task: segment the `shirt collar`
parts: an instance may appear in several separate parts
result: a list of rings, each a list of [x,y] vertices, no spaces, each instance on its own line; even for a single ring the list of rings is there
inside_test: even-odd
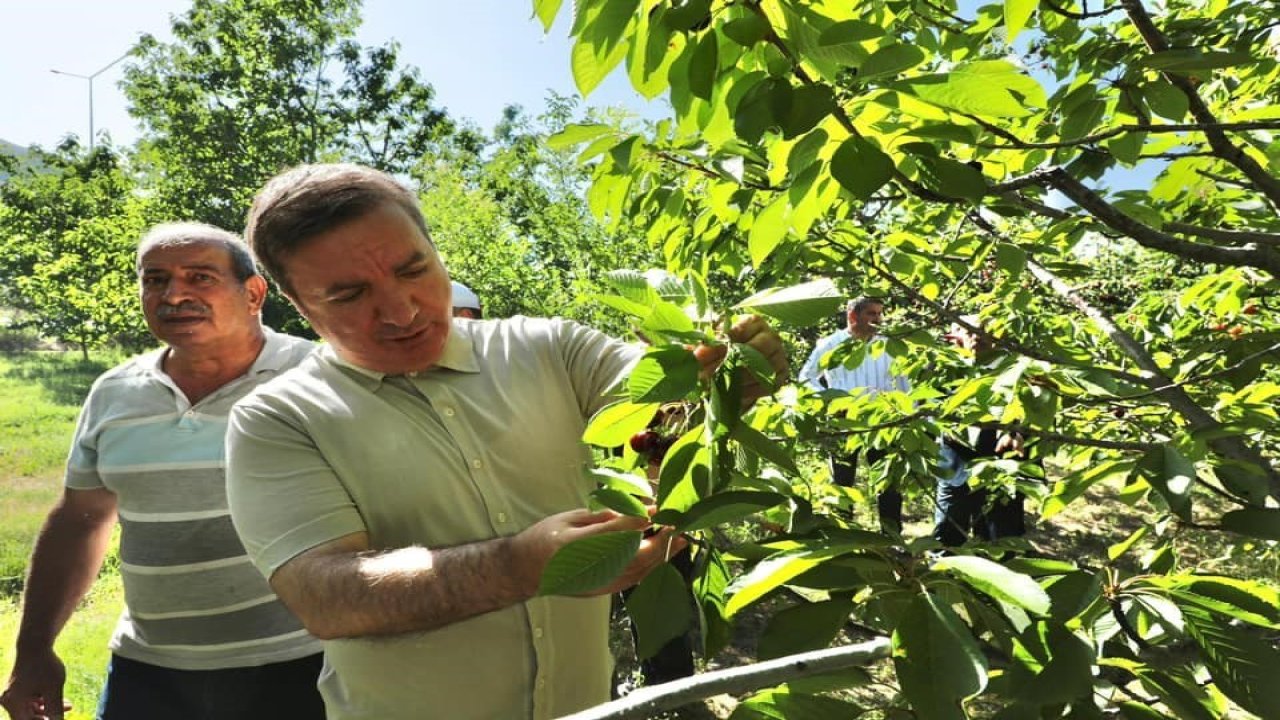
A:
[[[292,356],[289,350],[291,336],[283,335],[263,325],[264,344],[255,360],[244,375],[251,376],[264,372],[285,370]],[[170,349],[167,345],[148,353],[139,359],[139,364],[148,370],[163,374],[163,361]]]
[[[475,346],[468,332],[462,329],[462,325],[455,318],[440,359],[434,366],[426,370],[403,375],[411,378],[438,371],[442,369],[468,373],[480,373],[480,365],[476,355]],[[390,376],[386,373],[362,367],[348,361],[340,356],[330,344],[323,344],[319,352],[326,360],[351,371],[359,377],[370,380],[375,387]],[[478,324],[476,320],[469,323]]]

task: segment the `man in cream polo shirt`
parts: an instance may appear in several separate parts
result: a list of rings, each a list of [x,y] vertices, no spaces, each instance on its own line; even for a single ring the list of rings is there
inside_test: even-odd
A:
[[[611,660],[608,644],[609,594],[633,584],[684,544],[664,530],[646,540],[619,580],[584,597],[535,596],[542,569],[556,549],[575,539],[613,530],[645,528],[644,520],[584,510],[590,486],[582,471],[590,457],[580,438],[588,418],[610,400],[612,384],[642,350],[570,321],[524,318],[478,321],[452,319],[450,281],[412,194],[383,173],[348,164],[299,167],[273,179],[259,194],[250,213],[246,237],[264,268],[328,344],[294,370],[237,403],[227,437],[232,515],[246,547],[281,597],[325,644],[326,667],[320,685],[332,720],[440,717],[452,720],[554,718],[609,700]],[[736,326],[730,335],[759,349],[785,377],[785,354],[776,333],[755,317]],[[709,347],[694,351],[709,366],[724,356]]]
[[[110,643],[112,656],[97,715],[101,720],[324,718],[317,686],[320,644],[280,602],[250,562],[231,525],[224,483],[224,434],[231,405],[257,385],[294,366],[312,350],[313,343],[264,329],[259,318],[267,287],[242,241],[231,233],[206,225],[186,223],[158,226],[141,241],[136,255],[141,304],[150,330],[166,346],[126,362],[97,378],[81,411],[66,469],[64,495],[47,519],[36,544],[27,579],[14,668],[0,703],[14,720],[62,717],[65,668],[53,649],[55,639],[96,577],[118,519],[121,529],[119,553],[126,607]]]

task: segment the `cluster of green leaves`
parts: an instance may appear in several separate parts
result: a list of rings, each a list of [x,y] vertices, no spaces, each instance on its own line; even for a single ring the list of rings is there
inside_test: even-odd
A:
[[[1173,550],[1191,526],[1235,533],[1243,550],[1265,556],[1280,537],[1280,419],[1274,409],[1280,329],[1274,311],[1280,257],[1280,182],[1274,173],[1280,72],[1268,9],[1241,1],[1090,4],[1011,0],[989,4],[895,0],[580,0],[574,3],[572,69],[584,94],[620,65],[638,92],[669,97],[673,116],[640,133],[596,124],[569,126],[554,142],[584,145],[579,157],[595,172],[587,201],[602,219],[642,223],[693,303],[681,308],[660,290],[613,305],[639,319],[648,339],[712,308],[732,305],[746,288],[790,288],[826,277],[844,294],[889,296],[915,323],[890,333],[889,345],[914,389],[901,397],[823,399],[799,388],[732,420],[719,381],[689,386],[678,353],[661,347],[633,374],[631,406],[606,418],[616,427],[639,428],[651,413],[634,389],[676,387],[704,422],[674,446],[658,477],[659,519],[681,528],[692,508],[730,506],[745,492],[776,493],[766,514],[786,532],[774,540],[708,552],[705,568],[724,568],[721,617],[786,588],[805,598],[786,627],[820,647],[848,620],[891,636],[902,697],[923,717],[964,717],[974,696],[997,702],[1006,717],[1224,717],[1234,704],[1263,717],[1277,714],[1277,693],[1254,671],[1279,659],[1264,638],[1278,618],[1260,609],[1275,592],[1275,578],[1200,578]],[[957,557],[935,560],[929,541],[889,542],[848,527],[826,494],[770,456],[809,447],[834,429],[858,443],[897,449],[886,476],[893,484],[930,471],[930,438],[977,425],[1022,433],[1057,472],[1051,485],[1035,487],[1044,517],[1053,517],[1101,482],[1147,514],[1147,531],[1115,542],[1115,556],[1099,568],[1077,559],[1007,560],[1008,544],[966,546]],[[937,338],[952,323],[967,325],[998,351],[993,362],[966,362]],[[1135,284],[1133,264],[1090,259],[1133,243],[1165,273],[1158,284]],[[1024,466],[1000,459],[976,474],[975,483],[1005,492],[1026,485]],[[1151,191],[1107,191],[1108,180],[1123,168],[1153,178]],[[687,506],[673,500],[688,468],[677,451],[708,463],[690,476]],[[763,699],[743,716],[792,717],[782,706]],[[534,0],[534,13],[549,29],[561,0]],[[765,452],[733,436],[748,426],[773,444]],[[620,443],[620,432],[586,436],[603,446]],[[720,638],[701,595],[705,635]],[[855,352],[833,353],[832,362],[859,362]]]
[[[145,330],[138,307],[133,271],[133,247],[152,217],[147,200],[134,195],[132,182],[113,147],[100,145],[90,154],[83,154],[72,141],[53,152],[34,151],[0,188],[0,256],[6,258],[0,269],[0,303],[24,311],[24,317],[43,336],[78,345],[86,359],[88,350],[111,341],[136,348],[145,341]]]

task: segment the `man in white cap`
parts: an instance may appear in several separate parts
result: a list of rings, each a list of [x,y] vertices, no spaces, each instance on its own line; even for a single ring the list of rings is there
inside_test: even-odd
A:
[[[456,281],[451,281],[452,289],[452,316],[479,320],[483,318],[481,304],[477,295],[468,287]]]

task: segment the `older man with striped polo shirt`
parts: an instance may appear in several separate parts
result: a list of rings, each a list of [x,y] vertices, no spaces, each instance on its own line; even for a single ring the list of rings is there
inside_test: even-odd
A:
[[[883,315],[884,301],[880,298],[865,296],[847,302],[847,327],[822,339],[810,355],[799,375],[799,379],[816,391],[831,389],[853,394],[875,394],[888,391],[909,392],[907,379],[892,372],[893,358],[886,352],[872,352],[870,347],[859,364],[849,366],[841,365],[825,366],[822,359],[842,345],[853,342],[872,344],[884,342],[884,337],[878,334]],[[882,531],[901,533],[903,497],[897,489],[887,488],[877,494],[878,515]],[[838,486],[853,486],[860,453],[856,451],[852,454],[838,453],[830,457],[831,478]],[[874,464],[884,457],[884,450],[868,449],[864,457],[867,464]]]
[[[54,641],[98,573],[117,519],[121,526],[119,556],[126,606],[110,643],[112,658],[98,711],[101,720],[324,718],[323,704],[316,687],[321,661],[319,643],[281,603],[248,558],[230,519],[225,490],[224,438],[230,406],[256,386],[296,365],[311,352],[312,343],[263,328],[259,315],[268,288],[240,238],[210,225],[187,224],[160,225],[141,241],[136,258],[142,307],[150,329],[166,346],[128,361],[97,378],[82,409],[67,464],[64,496],[50,514],[37,541],[26,586],[15,666],[1,703],[14,720],[62,717],[65,668],[53,649]]]

